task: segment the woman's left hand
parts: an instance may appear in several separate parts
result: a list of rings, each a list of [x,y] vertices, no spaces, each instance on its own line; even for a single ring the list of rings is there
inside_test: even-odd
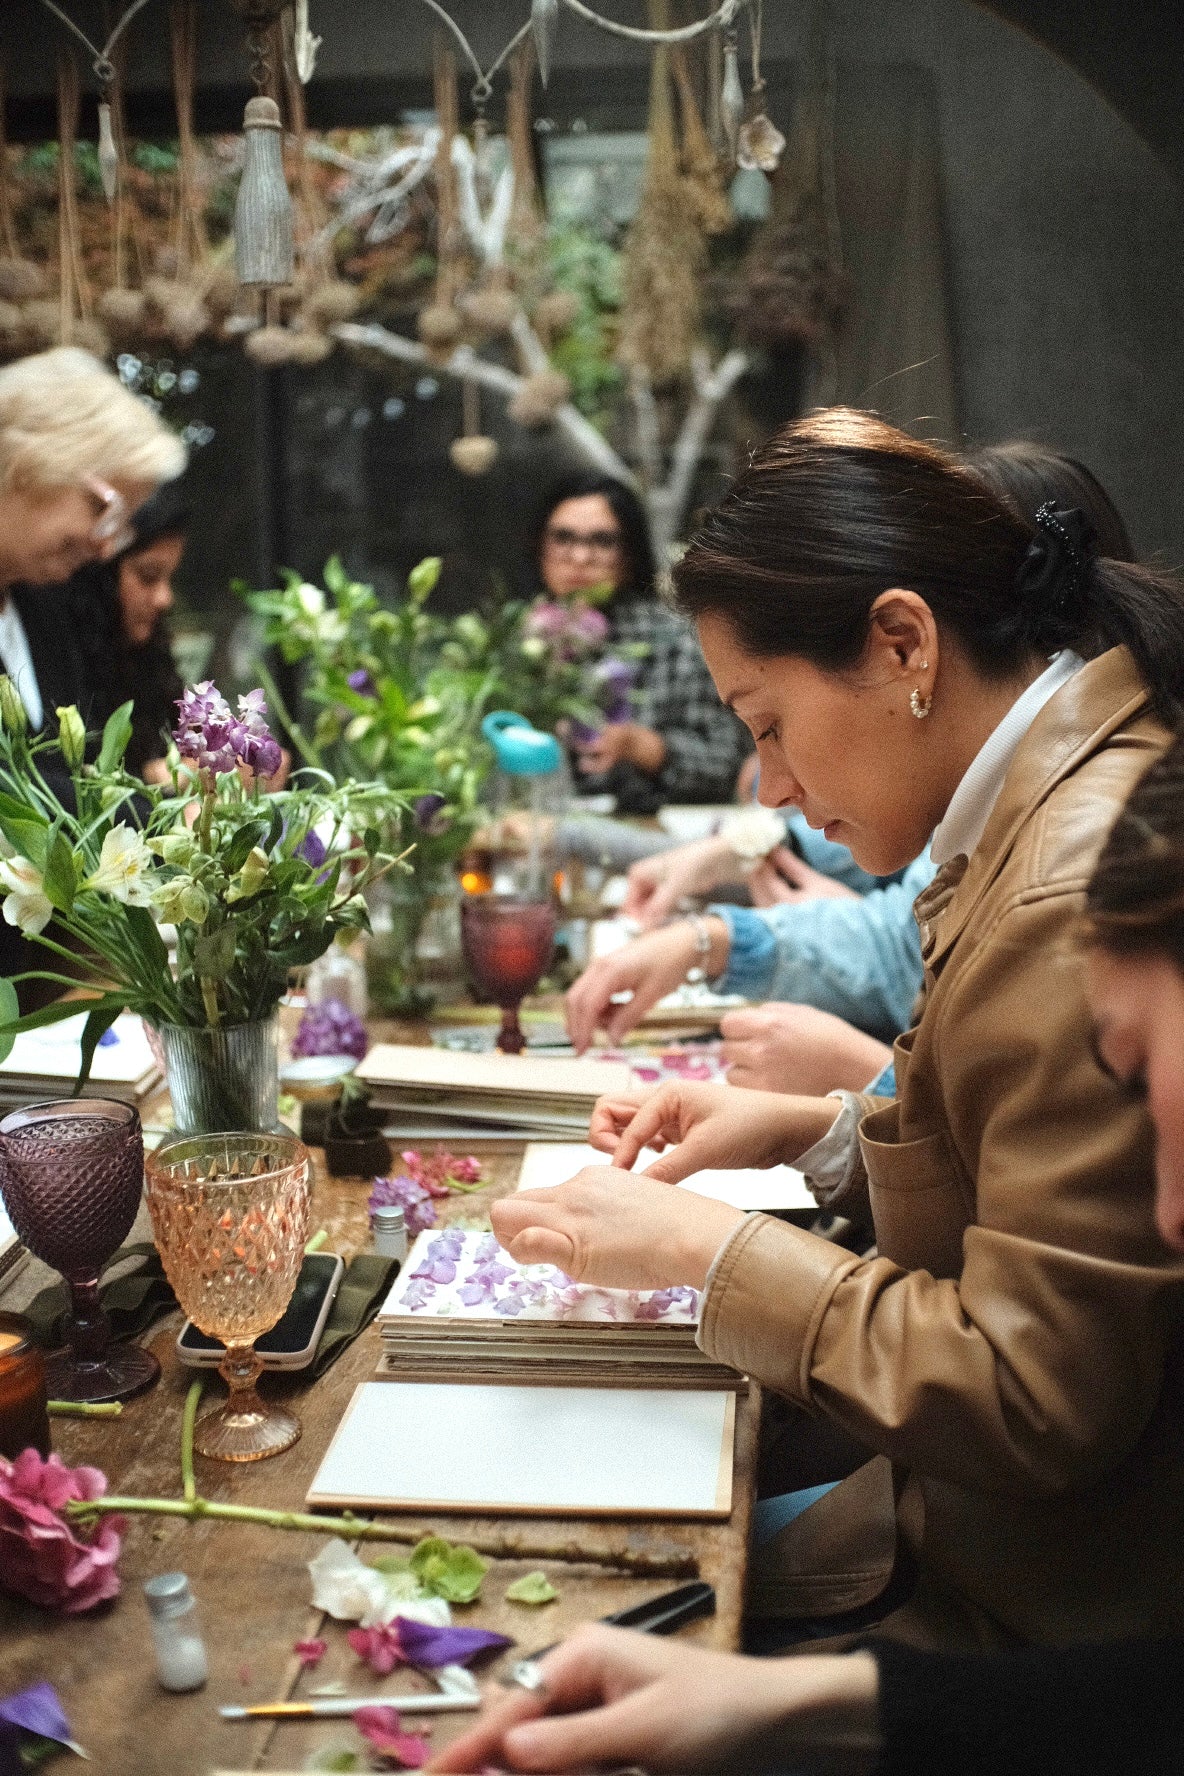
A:
[[[578,747],[578,768],[585,775],[603,775],[619,762],[631,763],[647,775],[656,776],[665,762],[666,746],[662,736],[655,731],[636,722],[609,723],[589,742]]]
[[[877,1664],[868,1652],[762,1660],[712,1651],[604,1625],[590,1625],[580,1629],[539,1663],[543,1689],[497,1694],[474,1727],[430,1761],[428,1771],[464,1772],[496,1767],[517,1771],[559,1772],[638,1764],[655,1773],[721,1766],[730,1749],[777,1732],[785,1747],[785,1764],[815,1761],[793,1753],[824,1750],[828,1769],[870,1771],[879,1745]]]
[[[748,884],[753,906],[766,907],[782,904],[797,904],[824,898],[860,899],[859,895],[844,884],[817,871],[803,861],[787,846],[778,846],[761,861],[748,877]]]
[[[519,1264],[554,1264],[575,1281],[607,1287],[653,1289],[684,1285],[702,1288],[716,1253],[736,1224],[744,1218],[742,1211],[641,1174],[592,1165],[559,1187],[518,1192],[494,1202],[490,1216],[497,1240]]]

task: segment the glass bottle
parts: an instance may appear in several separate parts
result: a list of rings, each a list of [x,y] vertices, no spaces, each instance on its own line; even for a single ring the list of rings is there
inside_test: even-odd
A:
[[[379,1207],[372,1213],[373,1248],[379,1255],[404,1261],[408,1252],[408,1239],[404,1211],[398,1204]]]
[[[356,1016],[365,1018],[368,1010],[367,974],[363,962],[335,941],[326,952],[309,966],[305,976],[305,989],[309,1007],[335,1000]]]
[[[195,1601],[186,1575],[181,1572],[169,1572],[150,1579],[144,1585],[157,1663],[158,1678],[163,1688],[175,1692],[185,1692],[201,1688],[208,1678],[208,1661]]]

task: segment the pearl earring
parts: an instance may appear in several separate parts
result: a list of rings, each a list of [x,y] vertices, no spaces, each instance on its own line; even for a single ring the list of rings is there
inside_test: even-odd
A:
[[[914,687],[910,695],[910,706],[913,716],[919,720],[923,720],[930,715],[932,704],[932,694],[922,697],[919,688]]]

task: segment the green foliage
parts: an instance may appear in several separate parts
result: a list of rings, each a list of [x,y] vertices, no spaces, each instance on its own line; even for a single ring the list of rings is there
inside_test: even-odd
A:
[[[569,378],[575,405],[603,430],[612,420],[612,403],[622,387],[622,374],[615,360],[616,317],[622,301],[621,255],[608,241],[586,229],[568,226],[551,229],[546,247],[554,287],[573,293],[581,305],[573,325],[554,347],[550,356],[556,368]]]
[[[560,1593],[543,1572],[539,1570],[524,1575],[508,1587],[505,1594],[506,1600],[532,1606],[542,1606],[557,1599]]]
[[[429,1537],[417,1544],[410,1557],[410,1568],[424,1589],[455,1604],[465,1604],[476,1600],[479,1595],[483,1578],[489,1563],[468,1546],[451,1544],[441,1537]]]

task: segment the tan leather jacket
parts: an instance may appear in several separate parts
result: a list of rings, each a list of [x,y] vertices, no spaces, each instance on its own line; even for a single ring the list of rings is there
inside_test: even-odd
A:
[[[1184,1263],[1161,1246],[1153,1222],[1152,1132],[1144,1110],[1128,1101],[1092,1060],[1076,927],[1095,856],[1133,784],[1167,742],[1125,649],[1095,659],[1047,703],[1020,746],[984,835],[968,864],[956,858],[917,901],[927,979],[920,1021],[896,1042],[897,1099],[886,1108],[869,1098],[859,1131],[863,1166],[853,1188],[866,1190],[879,1255],[867,1261],[763,1215],[750,1218],[720,1259],[704,1307],[701,1341],[708,1352],[808,1407],[825,1412],[895,1466],[898,1528],[920,1562],[919,1612],[944,1642],[1061,1641],[1184,1629],[1184,1366],[1177,1335],[1184,1317]]]

